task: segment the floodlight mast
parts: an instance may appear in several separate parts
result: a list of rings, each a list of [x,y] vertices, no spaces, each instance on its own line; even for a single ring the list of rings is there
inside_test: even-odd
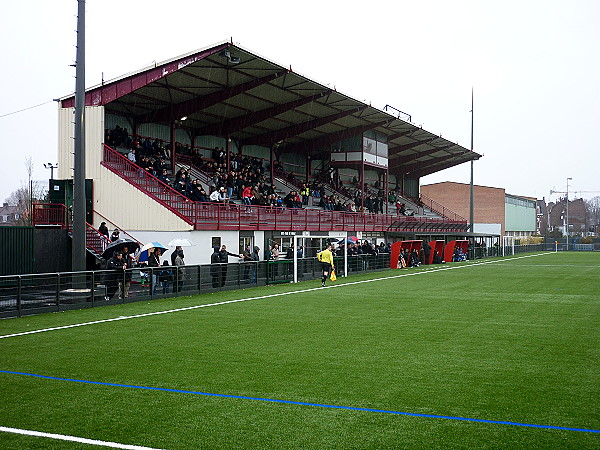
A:
[[[73,207],[73,227],[72,264],[72,271],[86,271],[86,224],[85,177],[85,0],[78,0],[77,39],[75,109],[74,150]]]
[[[571,178],[567,178],[566,200],[566,227],[565,225],[566,233],[566,246],[567,252],[569,249],[569,181],[573,179]]]

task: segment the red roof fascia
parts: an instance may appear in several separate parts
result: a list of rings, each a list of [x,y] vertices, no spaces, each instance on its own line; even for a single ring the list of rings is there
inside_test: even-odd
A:
[[[229,42],[209,49],[180,59],[146,71],[132,75],[128,77],[93,89],[86,92],[85,102],[86,106],[100,106],[105,105],[125,95],[143,87],[185,67],[218,52],[231,45]],[[76,99],[72,96],[62,101],[62,108],[74,107]]]

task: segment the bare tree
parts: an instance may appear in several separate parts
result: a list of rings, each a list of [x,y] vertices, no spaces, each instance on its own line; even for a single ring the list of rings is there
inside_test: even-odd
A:
[[[590,228],[594,227],[593,228],[596,233],[600,233],[600,196],[595,196],[589,200],[585,200],[585,206],[587,211],[587,215],[589,219]]]
[[[32,158],[29,154],[25,159],[25,165],[28,177],[27,184],[22,183],[21,187],[11,193],[5,200],[5,202],[12,206],[17,206],[19,217],[16,221],[18,225],[32,225],[32,211],[33,203],[47,198],[47,192],[46,192],[43,184],[32,179],[33,169],[33,162]]]

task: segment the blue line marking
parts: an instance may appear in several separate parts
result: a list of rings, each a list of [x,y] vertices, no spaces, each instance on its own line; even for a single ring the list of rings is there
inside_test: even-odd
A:
[[[378,409],[324,404],[295,401],[274,399],[224,394],[209,393],[197,391],[142,386],[113,383],[82,380],[56,377],[29,373],[0,370],[0,373],[26,376],[59,381],[67,381],[87,384],[120,387],[167,392],[189,394],[213,397],[249,400],[274,403],[308,406],[324,408],[388,414],[416,417],[462,421],[482,423],[507,425],[523,427],[592,433],[600,433],[600,429],[591,429],[545,425],[523,423],[507,421],[492,420],[430,414],[415,413]]]

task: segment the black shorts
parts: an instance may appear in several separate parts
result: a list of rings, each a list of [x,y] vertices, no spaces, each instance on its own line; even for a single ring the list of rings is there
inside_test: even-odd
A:
[[[332,268],[331,264],[325,262],[321,262],[322,269],[323,273],[328,272],[326,273],[331,273]]]

